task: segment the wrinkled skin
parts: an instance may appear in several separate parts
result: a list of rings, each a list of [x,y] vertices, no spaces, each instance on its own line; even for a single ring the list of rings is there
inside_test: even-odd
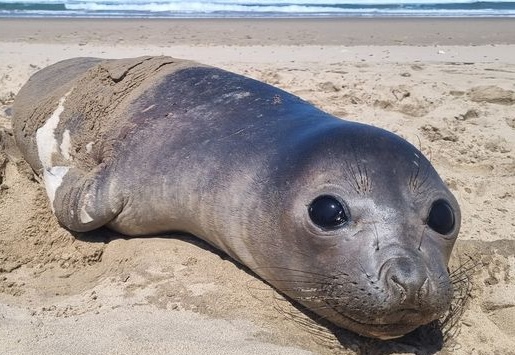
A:
[[[112,75],[119,62],[80,58],[58,63],[37,73],[20,92],[14,106],[14,127],[16,139],[27,160],[37,172],[43,175],[55,215],[65,227],[75,231],[86,231],[105,226],[132,237],[180,230],[193,234],[217,247],[248,267],[279,290],[331,322],[365,336],[387,339],[401,336],[440,317],[449,308],[452,292],[447,266],[460,226],[459,206],[434,169],[421,152],[400,137],[381,129],[336,118],[283,91],[260,82],[215,68],[169,58],[145,58],[123,61],[121,74]],[[322,195],[334,196],[344,207],[346,222],[334,228],[323,228],[313,222],[308,211],[313,200]],[[94,85],[101,93],[107,87],[115,93],[124,84],[124,95],[116,96],[116,104],[92,113],[82,106],[105,97],[84,88],[90,76],[100,82]],[[443,233],[436,231],[429,216],[436,200],[446,202],[454,221]],[[45,158],[42,146],[45,132],[55,140],[54,151]],[[155,63],[151,71],[137,72],[138,66]],[[51,114],[57,122],[53,131],[48,123]],[[87,134],[93,135],[90,143],[80,139]],[[69,140],[73,149],[65,152]]]

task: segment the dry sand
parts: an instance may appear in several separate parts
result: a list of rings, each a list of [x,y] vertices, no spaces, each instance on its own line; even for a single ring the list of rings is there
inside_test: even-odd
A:
[[[423,149],[461,203],[463,218],[462,231],[454,253],[451,270],[468,262],[477,266],[467,273],[472,283],[468,290],[458,289],[467,294],[464,314],[449,331],[440,354],[515,354],[515,177],[515,25],[513,20],[399,20],[363,21],[182,21],[0,20],[0,125],[2,129],[0,159],[0,354],[181,354],[204,353],[236,354],[367,353],[436,353],[440,344],[425,331],[398,341],[383,342],[364,339],[348,333],[324,330],[239,266],[195,239],[175,236],[125,239],[106,231],[74,235],[59,227],[49,208],[45,192],[9,143],[10,105],[18,89],[38,69],[59,60],[76,56],[120,57],[161,54],[198,60],[262,80],[294,93],[333,114],[392,130]]]

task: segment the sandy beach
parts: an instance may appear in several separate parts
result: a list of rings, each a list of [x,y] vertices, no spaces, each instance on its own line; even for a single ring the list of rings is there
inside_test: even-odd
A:
[[[357,353],[478,354],[515,354],[515,223],[512,216],[515,207],[515,23],[513,19],[375,19],[275,20],[132,20],[38,19],[26,20],[0,19],[0,353],[5,354],[265,354],[353,354]],[[461,233],[450,266],[451,271],[467,269],[456,289],[455,315],[453,321],[443,326],[444,342],[427,328],[399,340],[381,341],[362,338],[343,330],[329,329],[309,318],[241,266],[194,238],[172,235],[148,238],[126,238],[105,230],[84,234],[73,234],[59,226],[50,209],[43,187],[9,141],[11,105],[18,90],[34,72],[59,60],[79,56],[119,58],[145,55],[167,55],[195,60],[265,81],[295,94],[334,115],[391,130],[422,149],[460,202],[463,217]]]

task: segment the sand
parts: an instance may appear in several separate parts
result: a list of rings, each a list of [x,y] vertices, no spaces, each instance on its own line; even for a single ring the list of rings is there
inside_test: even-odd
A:
[[[191,354],[195,353],[232,354],[373,353],[514,354],[515,344],[515,207],[515,29],[512,20],[328,20],[176,21],[8,20],[0,20],[0,254],[0,353],[5,354]],[[446,336],[443,345],[428,332],[420,332],[404,339],[386,342],[365,339],[344,331],[332,331],[320,326],[239,265],[194,238],[166,235],[161,237],[128,239],[106,231],[75,235],[60,227],[51,213],[44,190],[9,142],[10,106],[17,91],[36,70],[59,60],[76,56],[117,57],[162,54],[197,60],[266,81],[296,94],[334,115],[390,129],[423,149],[460,202],[463,216],[462,230],[451,263],[451,270],[474,264],[455,295],[465,299],[464,312],[452,327],[444,327]]]

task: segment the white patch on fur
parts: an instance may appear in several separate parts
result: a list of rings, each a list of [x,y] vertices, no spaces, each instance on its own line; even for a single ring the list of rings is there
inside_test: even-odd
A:
[[[64,110],[64,103],[71,90],[61,98],[57,107],[45,124],[38,129],[36,133],[36,140],[38,151],[38,155],[42,165],[45,170],[52,167],[52,156],[54,153],[58,153],[58,143],[55,135],[55,131],[59,123],[60,116]]]
[[[81,223],[85,224],[90,222],[94,220],[93,219],[87,212],[85,208],[85,206],[83,206],[80,211],[80,219]]]
[[[240,99],[247,97],[251,95],[250,92],[239,92],[234,94],[235,98]]]
[[[91,142],[87,143],[85,147],[86,147],[86,151],[88,154],[92,152],[92,147],[93,149],[94,142]]]
[[[60,149],[61,153],[65,159],[70,160],[71,158],[70,151],[71,153],[71,143],[70,132],[69,130],[65,130],[63,134],[62,143],[61,141]]]
[[[242,99],[251,95],[250,92],[232,92],[230,93],[229,93],[222,95],[222,98],[225,99],[234,98],[232,99],[238,100]]]
[[[69,171],[69,167],[63,166],[57,166],[45,169],[43,175],[43,179],[46,191],[50,201],[52,210],[54,213],[54,201],[56,192],[62,183],[64,177],[67,173]]]

